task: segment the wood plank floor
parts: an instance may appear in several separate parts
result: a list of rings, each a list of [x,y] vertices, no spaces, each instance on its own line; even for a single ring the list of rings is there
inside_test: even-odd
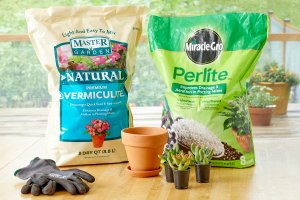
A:
[[[300,180],[300,130],[298,124],[300,124],[300,106],[295,104],[290,106],[289,113],[285,116],[280,116],[274,117],[270,127],[254,127],[254,139],[256,154],[256,166],[251,168],[243,169],[212,168],[211,175],[211,182],[208,184],[199,184],[195,182],[194,169],[191,170],[190,185],[189,190],[175,190],[173,184],[166,183],[163,176],[163,171],[159,177],[142,179],[130,177],[126,172],[126,163],[119,164],[83,166],[77,167],[89,172],[95,176],[97,181],[94,183],[90,184],[91,189],[89,193],[85,195],[72,196],[65,192],[57,192],[53,197],[45,196],[33,197],[30,195],[21,195],[20,190],[24,182],[13,176],[15,170],[26,165],[35,156],[45,157],[45,139],[44,134],[47,118],[47,109],[18,109],[10,110],[0,108],[0,200],[23,199],[105,199],[111,200],[116,199],[141,200],[145,199],[154,200],[158,199],[183,200],[187,199],[234,200],[300,200],[300,194],[299,186]],[[159,125],[160,107],[151,107],[141,110],[137,108],[133,109],[136,125],[146,124],[147,125]],[[18,127],[14,130],[14,124]]]

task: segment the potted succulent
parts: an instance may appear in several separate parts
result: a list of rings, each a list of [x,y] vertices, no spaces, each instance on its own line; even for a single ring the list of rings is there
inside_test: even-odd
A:
[[[236,96],[234,100],[230,100],[228,101],[228,105],[223,108],[227,111],[220,112],[222,116],[228,117],[227,118],[223,124],[224,130],[231,128],[232,132],[243,151],[247,152],[251,152],[252,148],[252,144],[250,132],[251,132],[250,127],[250,122],[249,118],[248,107],[245,94],[242,96]]]
[[[103,146],[103,143],[106,136],[109,135],[108,129],[109,131],[110,127],[110,126],[108,122],[107,121],[103,121],[99,119],[93,119],[90,124],[87,124],[86,127],[85,133],[87,133],[91,135],[92,139],[93,147],[95,148],[99,148]]]
[[[275,106],[274,103],[277,99],[277,97],[271,95],[270,92],[272,89],[265,86],[255,85],[250,88],[249,87],[248,102],[250,115],[252,122],[253,126],[269,126],[271,121],[272,113]]]
[[[173,170],[169,164],[168,163],[168,156],[171,161],[172,159],[171,155],[175,155],[179,153],[179,146],[177,143],[172,149],[167,149],[166,147],[164,153],[165,154],[157,156],[160,158],[161,164],[163,164],[165,168],[166,181],[169,182],[174,182],[174,177]]]
[[[202,146],[200,147],[194,144],[191,145],[191,150],[194,156],[195,167],[196,181],[199,183],[207,183],[209,182],[210,172],[210,162],[212,158],[214,149],[211,149],[206,146]]]
[[[276,62],[272,62],[264,66],[263,70],[261,71],[254,72],[250,80],[250,84],[253,85],[253,84],[266,86],[271,88],[270,94],[274,96],[278,96],[279,98],[275,101],[276,106],[274,110],[273,114],[286,114],[290,91],[290,88],[299,84],[300,81],[298,76],[294,73],[290,72],[287,72],[283,67],[279,67],[277,63]]]
[[[182,151],[181,150],[178,154],[172,155],[174,154],[169,154],[168,159],[167,157],[168,163],[171,167],[172,167],[174,175],[175,188],[178,189],[187,189],[189,184],[190,166],[192,164],[193,158],[193,154],[189,151],[187,154]]]

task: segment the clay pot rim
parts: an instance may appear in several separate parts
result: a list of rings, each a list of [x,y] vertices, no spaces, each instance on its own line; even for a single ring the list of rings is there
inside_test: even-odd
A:
[[[275,105],[274,105],[271,107],[253,107],[249,106],[249,109],[255,109],[255,110],[259,109],[272,110],[277,106]],[[274,106],[275,107],[273,107],[273,106]]]
[[[249,110],[250,116],[254,117],[252,116],[254,115],[272,115],[272,114],[274,110],[274,108],[256,108],[250,107]]]
[[[168,132],[166,129],[157,127],[136,127],[132,128],[127,128],[123,129],[121,134],[122,138],[122,143],[126,146],[136,147],[141,148],[150,148],[155,149],[167,143],[168,137]]]
[[[250,133],[246,133],[239,136],[239,135],[236,134],[238,134],[236,129],[232,128],[232,131],[235,132],[234,135],[235,133],[237,137],[246,136],[250,136]]]
[[[287,82],[258,82],[256,83],[261,83],[269,85],[281,85],[290,84]]]
[[[168,131],[166,129],[158,127],[129,127],[131,128],[126,128],[122,130],[122,133],[125,133],[131,135],[138,135],[140,137],[150,137],[163,135],[167,133]],[[142,134],[140,133],[143,132]]]

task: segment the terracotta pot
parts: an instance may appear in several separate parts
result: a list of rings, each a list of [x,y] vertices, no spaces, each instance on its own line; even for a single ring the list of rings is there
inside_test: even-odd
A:
[[[92,140],[94,148],[99,148],[103,146],[104,139],[106,135],[105,134],[101,134],[99,137],[98,135],[92,136]]]
[[[255,126],[269,126],[271,121],[272,116],[273,108],[254,108],[250,107],[249,110],[252,123]]]
[[[160,168],[160,161],[158,155],[162,154],[164,146],[167,142],[168,138],[168,133],[166,129],[154,127],[136,127],[134,128],[127,128],[122,130],[122,142],[125,146],[125,148],[131,169],[131,170],[136,171],[150,171],[155,170]]]
[[[251,137],[249,133],[248,134],[244,134],[240,136],[238,135],[236,130],[232,129],[233,134],[235,137],[240,146],[243,150],[244,151],[248,153],[249,152],[251,152],[252,148],[252,146]]]
[[[273,90],[269,93],[274,96],[277,96],[278,98],[275,103],[276,106],[273,112],[273,114],[277,115],[286,114],[287,110],[288,103],[290,92],[290,87],[288,83],[286,82],[277,82],[273,83],[265,82],[260,82],[256,84],[269,87]]]

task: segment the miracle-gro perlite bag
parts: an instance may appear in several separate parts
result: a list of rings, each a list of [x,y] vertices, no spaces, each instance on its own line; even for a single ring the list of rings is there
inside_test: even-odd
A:
[[[131,85],[131,81],[135,66],[135,50],[141,34],[142,26],[142,18],[146,8],[133,6],[123,7],[113,6],[111,7],[56,7],[45,9],[33,9],[26,11],[26,16],[30,38],[37,55],[42,65],[48,72],[48,82],[49,92],[52,96],[51,109],[49,114],[47,131],[48,153],[49,157],[55,160],[58,165],[73,165],[122,162],[127,160],[125,150],[121,142],[121,130],[132,125],[132,115],[127,103],[128,95]]]
[[[165,96],[162,120],[162,126],[169,129],[169,141],[165,148],[172,148],[177,142],[183,150],[189,150],[192,143],[200,146],[205,145],[215,150],[211,164],[215,166],[245,168],[255,164],[251,124],[247,104],[246,82],[254,68],[267,38],[267,30],[268,20],[266,14],[252,13],[227,13],[203,16],[181,17],[166,17],[150,16],[148,31],[148,37],[151,54],[158,69],[167,86]]]

